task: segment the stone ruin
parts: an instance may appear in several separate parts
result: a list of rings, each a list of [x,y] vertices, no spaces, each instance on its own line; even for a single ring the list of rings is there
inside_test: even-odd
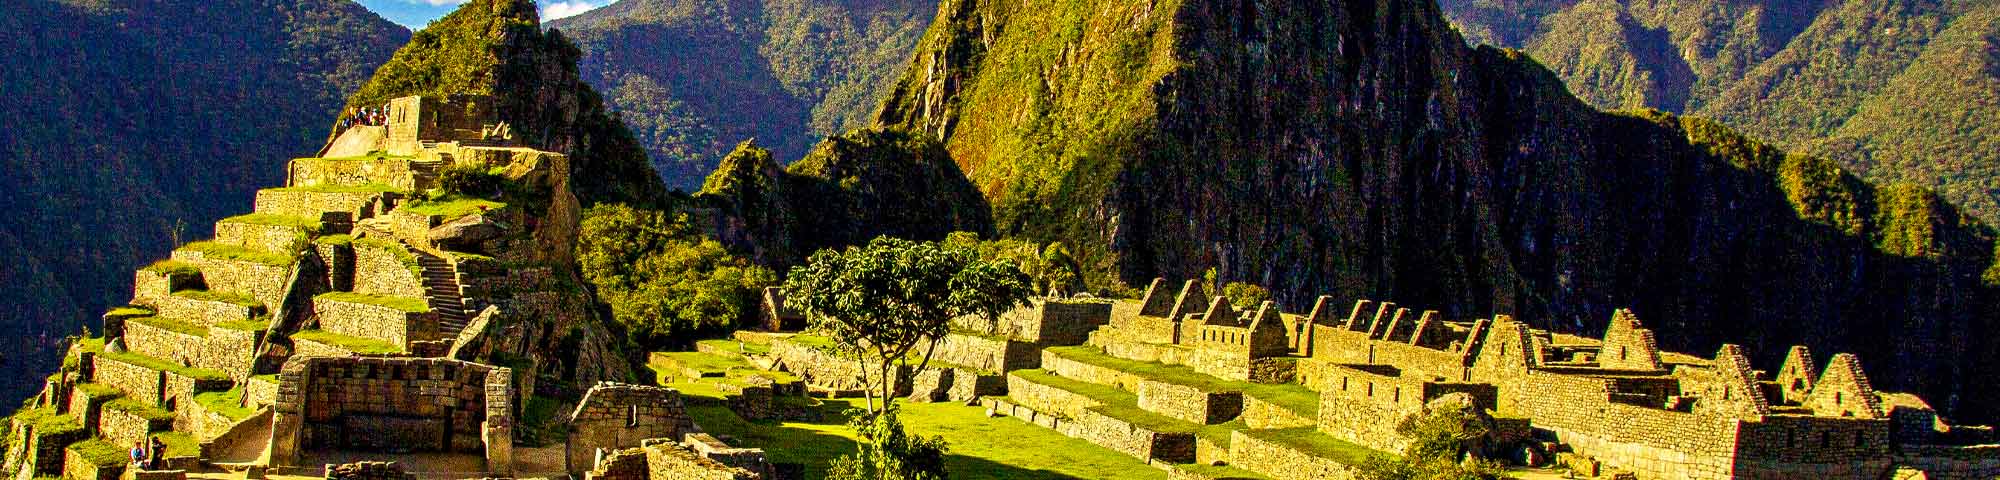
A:
[[[463,477],[513,475],[515,417],[536,375],[483,361],[503,352],[520,358],[535,343],[585,318],[587,306],[566,292],[557,273],[538,252],[553,248],[537,226],[574,220],[574,199],[566,189],[567,156],[514,144],[505,122],[492,117],[489,98],[410,97],[393,100],[389,125],[343,130],[319,157],[295,159],[287,167],[286,186],[257,192],[254,213],[217,221],[214,239],[179,246],[168,259],[136,271],[131,304],[104,314],[100,337],[74,340],[60,372],[47,378],[43,391],[8,422],[4,473],[19,478],[171,478],[189,471],[320,475],[325,464],[308,464],[319,458],[427,452],[476,459]],[[499,174],[515,185],[547,192],[546,212],[489,200],[471,207],[425,204],[424,196],[449,168],[474,168]],[[169,471],[125,471],[124,449],[151,436],[167,440]],[[370,479],[383,471],[377,466],[329,474]]]

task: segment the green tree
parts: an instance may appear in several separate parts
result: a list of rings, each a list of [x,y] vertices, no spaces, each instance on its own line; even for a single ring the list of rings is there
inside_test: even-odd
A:
[[[728,254],[719,243],[699,236],[689,225],[687,216],[612,204],[590,208],[581,222],[576,256],[582,273],[636,343],[652,348],[697,331],[733,327],[753,312],[756,295],[763,287],[777,283],[773,272]]]
[[[1269,290],[1258,285],[1242,282],[1231,282],[1224,284],[1220,294],[1232,300],[1234,306],[1240,309],[1256,308],[1266,301],[1272,300],[1273,296]]]
[[[939,242],[917,242],[880,236],[864,247],[849,247],[843,251],[823,250],[813,254],[806,265],[792,269],[785,284],[789,299],[811,322],[813,329],[830,338],[841,353],[874,370],[862,378],[868,385],[868,411],[880,412],[874,398],[879,393],[883,409],[892,402],[897,366],[921,369],[929,362],[938,342],[948,333],[951,318],[972,314],[991,319],[1023,303],[1032,293],[1029,279],[1011,262],[981,260],[975,251]],[[915,348],[928,344],[922,355],[912,364]]]
[[[833,480],[942,480],[948,476],[944,461],[948,447],[942,437],[927,438],[909,435],[898,419],[898,409],[891,405],[878,414],[857,411],[850,423],[860,437],[858,453],[834,459],[827,477]]]

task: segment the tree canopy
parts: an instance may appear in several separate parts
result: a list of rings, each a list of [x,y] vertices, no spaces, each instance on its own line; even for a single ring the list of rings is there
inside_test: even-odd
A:
[[[880,393],[885,408],[894,392],[896,365],[924,368],[937,344],[948,332],[951,318],[970,315],[992,318],[1024,303],[1031,294],[1030,279],[1011,262],[982,260],[973,250],[938,242],[918,242],[880,236],[863,247],[850,247],[841,251],[823,250],[811,256],[806,265],[792,269],[785,285],[789,303],[807,316],[814,330],[830,338],[841,352],[877,368],[867,376],[871,397]],[[929,344],[921,356],[912,355],[917,347]],[[879,411],[871,398],[869,404],[870,411]]]
[[[687,215],[637,209],[619,203],[590,208],[581,222],[577,252],[578,264],[583,274],[635,342],[648,347],[661,346],[692,332],[730,328],[754,312],[756,295],[763,287],[777,283],[773,272],[727,253],[719,243],[699,236],[688,223]]]

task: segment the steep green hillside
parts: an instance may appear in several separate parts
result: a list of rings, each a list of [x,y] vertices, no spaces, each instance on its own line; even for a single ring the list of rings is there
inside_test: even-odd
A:
[[[578,16],[549,23],[572,37],[585,53],[581,64],[585,80],[606,94],[608,103],[636,134],[669,186],[693,191],[735,144],[752,137],[786,161],[799,158],[819,140],[865,124],[892,78],[907,64],[909,53],[936,12],[935,0],[763,0],[745,3],[713,0],[625,0]]]
[[[1475,41],[1522,48],[1557,73],[1577,96],[1600,108],[1655,108],[1716,118],[1751,135],[1792,149],[1826,155],[1876,181],[1912,181],[1931,187],[1989,221],[2000,220],[1998,179],[1982,165],[2000,162],[2000,149],[1987,148],[1993,135],[1953,118],[1946,106],[1964,106],[1973,118],[1990,104],[1990,84],[1997,78],[1966,53],[1968,38],[2000,33],[1972,9],[1991,3],[1968,0],[1627,0],[1444,0],[1443,6],[1459,28]],[[1957,52],[1931,46],[1954,34]],[[1905,109],[1933,109],[1922,115]],[[1883,124],[1893,114],[1897,123]]]
[[[1816,141],[1809,151],[1839,159],[1871,178],[1938,186],[1942,194],[1977,212],[2000,212],[2000,150],[2000,4],[1983,6],[1954,20],[1910,66],[1862,103],[1832,136]]]
[[[286,159],[315,151],[325,139],[325,122],[339,109],[343,98],[410,36],[409,32],[346,0],[226,0],[92,1],[14,0],[0,3],[0,52],[7,52],[7,68],[0,68],[0,128],[0,207],[0,250],[12,254],[0,274],[0,345],[9,367],[22,371],[51,372],[60,337],[96,323],[97,314],[129,298],[133,269],[169,250],[175,225],[184,225],[181,240],[205,238],[213,221],[245,209],[255,188],[279,184]],[[19,374],[0,377],[0,400],[27,396],[26,381],[39,386],[41,375]]]
[[[1949,400],[1940,408],[1970,418],[1990,418],[1995,374],[1973,367],[1996,359],[1987,312],[1995,293],[1977,280],[1993,263],[1994,233],[1918,187],[1873,187],[1824,160],[1786,154],[1712,122],[1663,114],[1617,115],[1598,112],[1567,94],[1559,78],[1518,52],[1467,47],[1430,1],[1263,2],[1255,10],[1215,0],[1058,2],[1040,4],[971,0],[950,5],[927,35],[878,119],[882,124],[935,134],[991,204],[998,231],[1036,241],[1065,240],[1097,274],[1137,282],[1156,276],[1191,278],[1214,266],[1222,279],[1274,286],[1283,303],[1299,309],[1314,295],[1385,299],[1439,309],[1460,319],[1509,312],[1538,325],[1565,330],[1597,330],[1617,307],[1633,307],[1677,351],[1713,351],[1721,341],[1742,342],[1769,363],[1794,343],[1860,354],[1880,385]]]

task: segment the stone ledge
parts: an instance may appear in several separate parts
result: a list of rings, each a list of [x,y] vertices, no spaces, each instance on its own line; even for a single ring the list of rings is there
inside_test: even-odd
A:
[[[262,305],[252,305],[210,296],[201,291],[188,291],[184,290],[158,299],[154,305],[160,317],[180,319],[188,323],[204,327],[212,327],[221,323],[252,321],[262,315],[265,310]]]

